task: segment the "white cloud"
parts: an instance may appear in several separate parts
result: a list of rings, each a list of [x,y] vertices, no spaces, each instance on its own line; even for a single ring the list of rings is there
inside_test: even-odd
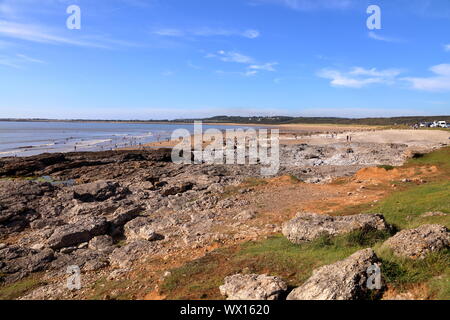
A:
[[[19,69],[23,69],[25,64],[30,63],[37,63],[41,64],[45,63],[45,62],[39,59],[33,58],[23,54],[17,54],[14,56],[0,56],[0,65],[3,66],[11,68]]]
[[[397,69],[393,69],[377,70],[376,68],[368,69],[363,68],[359,67],[354,67],[349,73],[353,75],[366,76],[376,77],[385,78],[392,78],[398,76],[401,72],[401,71]]]
[[[161,36],[176,37],[180,37],[184,36],[184,34],[181,30],[177,29],[171,29],[167,28],[165,29],[161,29],[155,30],[154,29],[153,34]]]
[[[194,37],[203,37],[226,36],[235,36],[244,37],[250,39],[254,39],[259,37],[260,33],[258,30],[250,29],[242,31],[230,29],[203,27],[205,28],[201,28],[184,30],[176,28],[163,28],[154,30],[152,33],[159,36],[174,37],[185,37],[189,36]]]
[[[222,61],[227,62],[232,62],[246,64],[252,64],[255,60],[251,57],[247,56],[235,51],[225,51],[221,50],[216,53],[218,54],[210,54],[206,56],[209,58],[218,58]]]
[[[22,67],[15,62],[14,59],[8,58],[9,57],[4,57],[0,56],[0,65],[3,66],[16,69],[22,69]]]
[[[33,58],[23,54],[17,54],[16,56],[21,59],[25,61],[34,63],[38,63],[42,64],[45,63],[45,62],[39,59]]]
[[[53,33],[45,28],[41,26],[35,25],[30,25],[5,21],[0,21],[0,35],[11,38],[23,40],[40,43],[57,44],[64,44],[80,46],[95,47],[100,47],[104,48],[106,47],[98,43],[84,41],[82,40],[77,40],[72,38],[60,36]]]
[[[136,44],[125,41],[106,38],[101,36],[89,35],[80,38],[65,36],[60,33],[41,25],[17,23],[4,20],[0,20],[0,36],[7,37],[13,39],[33,42],[46,44],[61,45],[68,45],[86,47],[108,49],[117,46],[136,46]]]
[[[383,36],[379,35],[372,31],[368,33],[369,38],[380,41],[389,42],[400,42],[401,40],[393,38]]]
[[[371,84],[390,84],[394,83],[396,78],[401,72],[400,70],[394,69],[377,70],[376,68],[368,69],[363,68],[359,67],[353,67],[350,71],[344,72],[338,70],[330,69],[323,69],[318,72],[319,77],[332,80],[329,82],[333,86],[339,87],[360,88],[365,87]]]
[[[321,9],[343,9],[351,7],[355,2],[354,0],[253,0],[253,3],[257,4],[258,3],[262,3],[277,4],[285,6],[295,10],[303,11],[307,11]]]
[[[279,63],[273,62],[260,64],[256,62],[254,58],[247,56],[235,51],[227,51],[221,50],[214,54],[209,54],[205,56],[208,58],[216,58],[224,62],[232,62],[242,64],[246,64],[247,66],[245,72],[226,72],[219,70],[218,73],[223,74],[230,73],[235,74],[239,74],[245,76],[252,76],[256,75],[260,71],[268,71],[273,72],[277,70],[273,67]]]
[[[446,51],[450,51],[450,44],[448,44],[444,46],[444,50]]]
[[[259,37],[260,36],[260,32],[257,30],[249,29],[242,33],[243,36],[250,39],[254,39]]]
[[[430,71],[436,75],[431,77],[415,77],[403,78],[402,80],[408,81],[413,89],[425,91],[439,92],[440,91],[450,91],[450,64],[442,64],[431,67]]]
[[[270,71],[273,72],[277,70],[273,67],[279,63],[273,62],[271,63],[267,63],[260,65],[251,65],[250,64],[249,69],[258,70]]]

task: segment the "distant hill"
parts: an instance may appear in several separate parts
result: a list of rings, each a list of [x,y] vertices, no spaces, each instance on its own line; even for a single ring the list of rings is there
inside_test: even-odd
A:
[[[201,121],[211,123],[263,124],[266,125],[291,124],[323,124],[358,125],[376,125],[383,126],[406,125],[411,125],[422,122],[445,121],[450,122],[450,115],[445,116],[412,116],[381,118],[350,118],[328,117],[300,117],[278,116],[265,117],[255,116],[250,117],[234,116],[216,116],[208,118],[177,119],[173,120],[86,120],[80,119],[66,120],[44,119],[16,119],[12,118],[4,119],[0,119],[0,121],[14,121],[37,122],[54,121],[58,122],[62,121],[73,122],[111,122],[146,123],[191,123],[195,121]]]
[[[218,116],[214,117],[201,119],[179,119],[173,121],[180,122],[192,122],[196,120],[200,120],[211,123],[238,123],[261,124],[331,124],[354,125],[411,125],[422,122],[432,122],[437,120],[450,122],[450,116],[412,116],[383,118],[349,118],[327,117],[289,117],[285,116],[263,117],[249,117],[227,116]]]

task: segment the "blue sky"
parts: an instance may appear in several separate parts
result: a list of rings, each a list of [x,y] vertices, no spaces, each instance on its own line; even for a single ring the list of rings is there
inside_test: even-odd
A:
[[[356,117],[410,115],[450,115],[450,0],[132,0],[0,0],[0,117],[90,118],[103,119],[157,119],[222,115],[275,115]],[[382,29],[370,31],[366,25],[368,5],[378,5],[381,9]],[[69,30],[66,26],[68,5],[78,5],[81,10],[81,30]]]

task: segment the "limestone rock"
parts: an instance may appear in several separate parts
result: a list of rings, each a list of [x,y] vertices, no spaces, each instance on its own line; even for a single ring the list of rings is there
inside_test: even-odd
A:
[[[386,223],[383,216],[378,214],[361,214],[349,216],[330,216],[322,214],[306,213],[299,213],[295,218],[283,224],[282,232],[291,242],[299,244],[305,242],[311,241],[323,235],[336,236],[358,230],[386,230],[390,227]]]
[[[255,211],[251,210],[245,210],[237,214],[234,218],[236,220],[242,221],[254,219],[256,216],[256,215]]]
[[[113,243],[113,239],[108,235],[103,235],[101,236],[97,236],[90,240],[88,246],[89,249],[107,253],[111,253],[114,249]]]
[[[385,241],[383,245],[389,248],[397,255],[407,257],[414,259],[418,258],[420,259],[425,257],[429,253],[441,250],[441,249],[448,248],[450,244],[450,233],[445,226],[438,225],[434,224],[432,225],[423,225],[415,229],[402,230],[392,237]]]
[[[100,235],[105,234],[108,226],[107,222],[105,218],[88,217],[75,224],[70,224],[58,227],[57,227],[53,233],[47,241],[47,243],[51,248],[56,249],[73,246],[88,241],[94,237]]]
[[[373,250],[369,248],[357,252],[345,259],[332,264],[323,266],[313,271],[312,276],[301,286],[293,290],[287,297],[288,300],[358,300],[367,298],[371,291],[367,286],[367,271],[370,266],[379,261]]]
[[[79,185],[73,187],[74,198],[84,202],[104,201],[116,195],[126,193],[126,190],[121,189],[119,184],[117,182],[105,181],[100,180],[95,182]]]
[[[124,225],[124,233],[127,240],[143,240],[152,241],[160,239],[160,237],[155,231],[155,227],[152,223],[152,219],[145,217],[141,217],[134,219]]]
[[[253,274],[246,275],[240,274],[225,277],[225,284],[219,288],[222,295],[227,296],[227,300],[277,300],[287,289],[286,283],[277,277]]]
[[[110,254],[109,259],[111,265],[116,266],[120,268],[128,268],[135,261],[141,258],[155,253],[156,249],[153,243],[148,241],[142,240],[136,240],[122,247],[116,249]]]

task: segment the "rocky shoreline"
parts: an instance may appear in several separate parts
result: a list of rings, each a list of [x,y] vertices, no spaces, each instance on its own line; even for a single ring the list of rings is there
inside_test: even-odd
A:
[[[113,278],[130,272],[136,262],[155,257],[167,258],[182,252],[187,255],[192,250],[242,238],[257,238],[262,235],[281,231],[281,225],[270,223],[257,227],[245,223],[255,218],[255,210],[242,210],[249,203],[238,197],[223,197],[228,187],[237,185],[250,178],[261,178],[259,165],[182,165],[171,163],[171,149],[160,149],[145,151],[115,151],[84,153],[46,154],[25,158],[5,158],[0,160],[0,273],[2,284],[10,284],[36,273],[43,273],[47,283],[21,298],[28,299],[65,299],[73,294],[64,287],[67,265],[79,266],[86,282],[93,282],[101,276]],[[372,145],[362,143],[338,144],[327,146],[296,145],[282,146],[280,175],[290,175],[302,181],[315,183],[329,181],[334,178],[351,175],[361,168],[381,164],[399,165],[408,157],[407,146],[400,144]],[[240,192],[252,192],[251,188]]]

